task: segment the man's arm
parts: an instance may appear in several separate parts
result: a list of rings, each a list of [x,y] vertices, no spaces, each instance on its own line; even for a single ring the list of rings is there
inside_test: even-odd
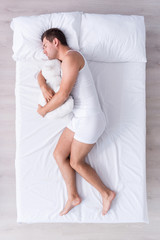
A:
[[[45,106],[44,104],[43,110],[45,114],[57,108],[63,104],[68,98],[73,87],[76,81],[79,71],[80,66],[77,58],[75,55],[69,55],[65,57],[61,66],[62,67],[63,75],[61,82],[60,88],[59,90]]]
[[[43,76],[42,73],[42,71],[40,71],[37,77],[39,85],[41,89],[43,95],[47,103],[49,101],[55,93],[53,89],[52,89],[47,85],[46,80]]]
[[[42,74],[42,71],[40,71],[37,77],[40,88],[44,87],[45,85],[46,87],[46,81]]]

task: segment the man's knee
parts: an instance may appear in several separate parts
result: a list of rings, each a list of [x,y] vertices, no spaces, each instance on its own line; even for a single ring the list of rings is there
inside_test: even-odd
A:
[[[78,172],[83,166],[84,160],[80,159],[73,158],[71,155],[70,162],[70,166],[75,170]]]
[[[69,155],[68,157],[64,157],[58,150],[56,150],[53,152],[53,156],[57,163],[63,162],[71,156]]]
[[[58,153],[60,152],[56,150],[53,152],[53,156],[56,161],[57,162],[63,161],[62,160],[61,161],[62,157],[60,153]]]

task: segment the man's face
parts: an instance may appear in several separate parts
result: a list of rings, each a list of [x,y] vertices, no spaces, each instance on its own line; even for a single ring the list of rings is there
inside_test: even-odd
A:
[[[44,37],[43,42],[43,50],[44,54],[48,57],[48,59],[52,60],[50,59],[55,59],[57,54],[57,50],[54,43],[54,39],[52,43],[45,38],[47,37]]]

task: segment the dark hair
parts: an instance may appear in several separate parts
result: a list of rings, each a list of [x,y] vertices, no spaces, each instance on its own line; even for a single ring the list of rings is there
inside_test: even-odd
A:
[[[60,41],[62,45],[68,46],[66,38],[64,34],[60,29],[56,28],[51,28],[47,30],[42,34],[41,39],[42,43],[45,36],[47,40],[51,42],[52,42],[54,38],[56,38]]]

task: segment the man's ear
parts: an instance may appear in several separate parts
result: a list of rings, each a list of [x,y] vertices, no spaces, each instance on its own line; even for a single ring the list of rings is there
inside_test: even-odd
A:
[[[59,42],[58,38],[55,37],[53,40],[53,42],[56,48],[59,44]]]

